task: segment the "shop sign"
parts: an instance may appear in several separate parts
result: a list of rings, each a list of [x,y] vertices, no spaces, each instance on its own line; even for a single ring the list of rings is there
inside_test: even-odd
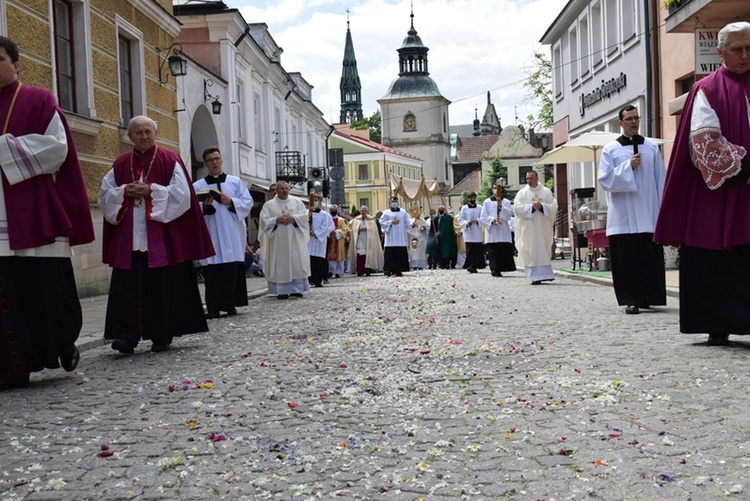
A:
[[[697,80],[709,74],[718,69],[721,65],[721,59],[717,51],[718,43],[718,34],[719,30],[714,28],[699,28],[695,30],[695,78]]]
[[[627,77],[624,73],[620,73],[620,75],[607,81],[603,80],[601,81],[601,85],[593,90],[592,92],[581,94],[579,98],[579,112],[580,116],[584,116],[587,108],[605,98],[610,98],[613,94],[618,93],[627,85]]]

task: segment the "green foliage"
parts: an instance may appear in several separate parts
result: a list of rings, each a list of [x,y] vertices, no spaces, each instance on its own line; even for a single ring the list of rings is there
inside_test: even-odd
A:
[[[370,140],[374,142],[381,143],[382,137],[381,115],[378,109],[370,118],[363,118],[363,120],[354,120],[351,122],[351,126],[356,129],[369,129]]]
[[[481,189],[477,197],[477,201],[480,205],[486,199],[494,195],[493,188],[495,181],[500,178],[504,178],[507,184],[508,175],[507,168],[503,166],[502,160],[498,157],[495,157],[491,163],[491,169],[489,173],[484,176]],[[503,197],[512,201],[514,199],[516,192],[507,189],[507,187],[503,187]]]
[[[531,113],[527,118],[529,124],[529,128],[541,128],[545,130],[550,130],[554,122],[552,91],[552,64],[548,56],[539,51],[535,51],[533,58],[529,66],[524,68],[527,77],[523,84],[528,93],[527,103],[533,101],[541,104],[540,109],[536,116]]]
[[[469,190],[463,190],[461,194],[460,201],[460,205],[464,205],[468,203],[468,198]]]
[[[554,178],[550,178],[543,184],[554,193],[554,191],[555,183]]]
[[[662,5],[664,8],[669,9],[677,5],[679,5],[681,0],[663,0]]]

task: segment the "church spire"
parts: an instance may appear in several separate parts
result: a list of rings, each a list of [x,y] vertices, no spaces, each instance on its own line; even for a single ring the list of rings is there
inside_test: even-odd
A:
[[[357,65],[349,23],[349,11],[347,8],[347,28],[342,73],[340,83],[340,96],[341,100],[340,123],[349,123],[353,120],[362,120],[363,116],[361,98],[361,84],[358,74]]]

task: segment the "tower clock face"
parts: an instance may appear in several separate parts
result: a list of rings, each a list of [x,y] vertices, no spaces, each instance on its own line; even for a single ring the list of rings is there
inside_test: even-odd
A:
[[[404,131],[416,131],[417,126],[416,125],[416,121],[414,117],[410,115],[404,119]]]

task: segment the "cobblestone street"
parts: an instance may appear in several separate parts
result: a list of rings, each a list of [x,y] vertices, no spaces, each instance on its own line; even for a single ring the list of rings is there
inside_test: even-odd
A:
[[[123,356],[102,345],[83,352],[78,372],[48,371],[32,374],[32,387],[1,394],[0,497],[5,500],[198,499],[520,499],[682,500],[747,499],[750,438],[744,387],[748,377],[748,343],[735,336],[733,347],[706,347],[705,336],[678,333],[678,300],[670,296],[668,306],[625,316],[610,287],[564,278],[539,286],[528,285],[521,271],[493,279],[487,269],[473,275],[460,270],[410,272],[401,278],[347,276],[306,294],[304,299],[279,301],[272,297],[255,298],[238,316],[209,321],[210,333],[177,338],[168,353],[151,353],[149,341],[139,346],[135,355]]]

